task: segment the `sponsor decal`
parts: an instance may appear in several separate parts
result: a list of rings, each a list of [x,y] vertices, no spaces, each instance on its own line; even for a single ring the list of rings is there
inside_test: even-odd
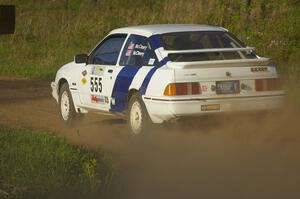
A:
[[[197,74],[196,73],[193,73],[189,74],[184,74],[184,76],[197,76]]]
[[[268,71],[268,67],[252,67],[251,70],[251,72],[264,72]]]
[[[104,104],[105,100],[105,97],[104,96],[96,95],[91,95],[91,102],[94,103],[100,104]]]
[[[82,73],[83,76],[86,76],[87,75],[87,71],[85,69]]]
[[[133,52],[132,55],[136,56],[140,56],[143,57],[145,53],[143,52],[145,52],[147,48],[148,47],[141,44],[136,44]]]
[[[141,51],[145,51],[148,47],[141,44],[135,44],[132,42],[130,42],[130,44],[128,46],[125,56],[130,57],[131,55],[138,56],[144,56],[144,52]]]
[[[115,98],[112,98],[111,100],[111,104],[114,105],[115,105]]]
[[[105,103],[109,103],[109,100],[107,96],[105,96]]]
[[[147,46],[143,46],[142,44],[136,44],[135,47],[135,49],[145,50],[144,51],[147,49]]]
[[[148,65],[153,65],[155,63],[155,59],[154,58],[150,58],[148,62]]]
[[[84,76],[81,80],[82,84],[86,84],[87,82],[87,80]]]
[[[92,70],[92,75],[103,76],[104,72],[104,69],[102,67],[98,66],[94,66]]]
[[[138,56],[144,56],[144,52],[136,51],[135,52],[134,50],[133,55]]]

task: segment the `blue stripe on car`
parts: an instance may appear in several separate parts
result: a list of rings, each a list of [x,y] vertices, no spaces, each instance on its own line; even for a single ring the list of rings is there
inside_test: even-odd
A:
[[[115,100],[114,106],[112,103],[110,111],[113,112],[122,112],[127,109],[128,101],[127,103],[128,91],[130,86],[136,74],[141,67],[126,66],[121,69],[116,79],[112,93],[112,96]],[[166,57],[162,60],[151,69],[146,76],[139,90],[142,95],[146,92],[148,85],[152,77],[156,70],[164,65],[169,61],[168,57]],[[154,50],[159,48],[162,47],[161,41],[160,40],[159,35],[154,35],[149,37],[149,41],[151,46]]]
[[[164,59],[160,61],[157,65],[150,70],[146,76],[139,90],[141,95],[144,95],[145,94],[149,83],[152,77],[156,71],[158,69],[166,64],[169,60],[168,56],[167,58],[166,56]]]
[[[112,98],[116,99],[114,104],[111,104],[111,108],[110,111],[113,112],[122,112],[127,109],[127,102],[128,90],[134,77],[138,71],[141,67],[125,66],[124,66],[119,73],[116,79],[113,89],[112,94]]]
[[[149,71],[142,84],[139,90],[141,92],[139,93],[143,95],[145,94],[149,83],[152,77],[158,68],[162,67],[163,66],[169,61],[168,57],[163,58],[158,64]],[[150,44],[153,49],[155,50],[161,47],[162,47],[162,45],[161,41],[159,37],[159,35],[153,35],[149,37]]]
[[[152,48],[155,50],[161,47],[162,47],[162,45],[159,35],[153,35],[149,37],[149,41]]]

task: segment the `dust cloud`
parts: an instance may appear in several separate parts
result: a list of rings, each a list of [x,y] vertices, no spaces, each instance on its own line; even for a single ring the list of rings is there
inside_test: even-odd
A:
[[[49,82],[29,81],[23,81],[21,85],[18,81],[2,81],[0,85],[2,90],[0,112],[0,124],[6,126],[37,129],[44,129],[66,138],[71,143],[85,146],[91,149],[101,148],[113,155],[113,160],[119,164],[119,171],[114,183],[113,192],[109,198],[123,199],[174,198],[214,198],[250,199],[283,198],[296,199],[300,198],[300,154],[300,111],[291,103],[287,103],[283,110],[267,113],[256,113],[230,114],[197,118],[190,118],[177,124],[169,124],[162,127],[154,127],[147,137],[141,138],[134,138],[128,133],[125,120],[92,114],[85,115],[76,127],[69,129],[64,128],[59,121],[56,102],[51,98]]]
[[[287,106],[287,110],[264,113],[230,114],[200,118],[189,118],[177,124],[169,124],[163,127],[155,127],[146,138],[134,138],[129,135],[123,120],[106,119],[91,128],[86,126],[79,130],[82,134],[89,132],[84,141],[88,146],[100,146],[114,154],[120,162],[120,174],[116,180],[113,198],[139,199],[156,198],[266,198],[300,198],[300,175],[299,171],[300,165],[299,153],[300,145],[299,126],[300,128],[300,113]]]

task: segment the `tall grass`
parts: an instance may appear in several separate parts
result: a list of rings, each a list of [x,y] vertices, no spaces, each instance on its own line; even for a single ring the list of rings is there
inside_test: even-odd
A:
[[[20,198],[40,199],[55,198],[103,198],[110,190],[112,179],[115,169],[109,156],[102,153],[92,152],[82,148],[69,145],[63,139],[52,136],[43,132],[32,132],[28,130],[23,130],[9,129],[0,127],[0,198],[7,198],[11,199]]]
[[[249,7],[241,0],[84,0],[0,0],[0,3],[11,3],[17,5],[17,23],[16,34],[0,38],[0,75],[16,75],[28,77],[48,79],[53,78],[56,70],[63,64],[69,62],[77,52],[87,52],[113,28],[142,24],[184,23],[207,24],[222,26],[228,29],[242,39],[248,45],[255,46],[260,55],[274,58],[282,72],[288,74],[290,70],[295,71],[294,67],[298,68],[299,64],[293,64],[293,68],[289,63],[298,63],[300,52],[300,2],[293,0],[254,0]]]

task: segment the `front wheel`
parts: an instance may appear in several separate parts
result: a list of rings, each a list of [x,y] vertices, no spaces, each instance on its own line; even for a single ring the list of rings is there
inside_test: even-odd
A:
[[[151,122],[147,111],[145,106],[141,98],[138,94],[132,94],[134,95],[130,98],[128,107],[127,116],[127,122],[130,130],[133,134],[138,135],[145,134],[150,126]]]
[[[60,89],[59,96],[59,115],[61,120],[68,126],[70,126],[75,118],[77,114],[75,110],[75,109],[70,91],[69,92],[69,87],[67,83],[64,83]]]

